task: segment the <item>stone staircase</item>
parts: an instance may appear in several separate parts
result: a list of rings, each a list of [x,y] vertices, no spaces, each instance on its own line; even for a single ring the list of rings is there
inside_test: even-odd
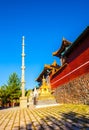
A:
[[[44,100],[39,100],[37,101],[37,105],[46,105],[53,104],[57,104],[56,100],[54,99],[47,99],[49,100],[46,99]]]

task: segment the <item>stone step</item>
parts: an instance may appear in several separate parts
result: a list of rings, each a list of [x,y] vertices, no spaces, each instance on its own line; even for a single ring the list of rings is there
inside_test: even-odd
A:
[[[38,100],[37,103],[37,105],[45,105],[52,104],[56,104],[56,100]]]

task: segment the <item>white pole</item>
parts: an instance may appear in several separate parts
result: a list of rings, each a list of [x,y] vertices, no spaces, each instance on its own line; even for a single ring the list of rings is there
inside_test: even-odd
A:
[[[24,35],[22,38],[22,68],[21,66],[22,72],[22,78],[21,82],[22,88],[22,97],[26,96],[25,95],[25,58],[24,45],[25,47],[24,40]]]

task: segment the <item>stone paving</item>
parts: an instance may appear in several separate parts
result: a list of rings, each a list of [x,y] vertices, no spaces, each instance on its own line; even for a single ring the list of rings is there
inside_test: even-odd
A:
[[[28,108],[24,109],[16,108],[12,108],[0,110],[0,130],[89,130],[89,106],[79,105],[70,105],[66,104],[64,105],[60,105],[47,107],[41,108],[36,108],[32,106],[31,106]]]

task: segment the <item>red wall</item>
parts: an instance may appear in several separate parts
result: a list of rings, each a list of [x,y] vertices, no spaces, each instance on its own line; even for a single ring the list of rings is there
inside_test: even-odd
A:
[[[52,77],[50,81],[51,83],[51,87],[54,88],[55,88],[61,85],[66,83],[67,82],[68,82],[73,79],[85,73],[89,73],[89,36],[87,39],[82,42],[77,46],[76,46],[68,57],[67,61],[68,65],[61,71],[60,71]]]

